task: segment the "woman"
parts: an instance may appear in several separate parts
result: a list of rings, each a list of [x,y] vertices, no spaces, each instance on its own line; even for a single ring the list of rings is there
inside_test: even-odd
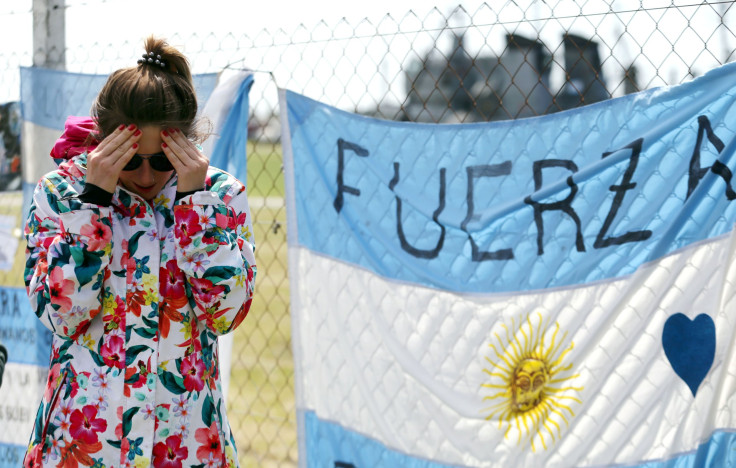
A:
[[[92,119],[70,118],[52,153],[60,167],[43,178],[36,188],[25,231],[28,243],[25,279],[31,304],[40,320],[54,333],[49,377],[25,461],[25,466],[174,467],[238,465],[234,442],[227,420],[219,375],[217,336],[233,331],[244,319],[251,303],[256,269],[250,215],[244,185],[229,174],[208,166],[208,160],[194,143],[197,103],[187,58],[164,41],[150,37],[145,42],[146,53],[136,66],[116,71],[109,78],[92,107]]]

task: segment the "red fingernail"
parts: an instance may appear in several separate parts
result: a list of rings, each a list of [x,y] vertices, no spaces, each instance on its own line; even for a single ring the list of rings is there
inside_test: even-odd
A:
[[[163,132],[162,130],[162,135],[165,136],[169,136],[169,134],[165,129]]]
[[[126,127],[125,124],[121,124],[118,128],[118,130],[122,130]]]
[[[133,149],[137,149],[138,148],[138,144],[136,143],[135,142],[132,146]]]
[[[141,134],[141,130],[139,128],[133,135],[133,136],[137,136]]]
[[[135,124],[131,124],[128,126],[128,130],[132,130],[131,131],[136,128]]]
[[[165,148],[169,146],[164,142],[162,142],[162,148]]]

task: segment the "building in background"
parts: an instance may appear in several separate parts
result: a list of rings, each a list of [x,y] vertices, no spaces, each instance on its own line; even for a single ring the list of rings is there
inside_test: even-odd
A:
[[[566,79],[556,98],[556,102],[561,110],[569,109],[601,101],[610,98],[602,72],[601,63],[597,42],[571,34],[563,34],[564,56],[564,66]]]
[[[407,121],[448,123],[505,120],[543,115],[594,103],[611,97],[603,73],[597,42],[572,34],[564,34],[562,38],[565,79],[560,89],[553,90],[549,84],[553,58],[548,47],[540,41],[513,34],[506,35],[506,47],[500,56],[483,55],[471,56],[464,47],[464,33],[455,36],[450,54],[442,54],[436,48],[422,58],[407,64],[407,95],[400,118]],[[632,65],[625,75],[624,89],[627,94],[639,90],[636,80],[636,70]]]
[[[550,73],[552,58],[547,49],[541,42],[510,33],[506,38],[506,47],[500,57],[496,59],[497,63],[491,73],[488,80],[482,80],[483,89],[478,94],[480,107],[477,114],[477,121],[513,119],[540,115],[548,113],[552,105],[552,94],[550,90]]]

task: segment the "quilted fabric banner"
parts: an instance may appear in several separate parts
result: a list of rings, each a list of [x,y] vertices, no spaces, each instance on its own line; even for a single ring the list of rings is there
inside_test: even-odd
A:
[[[479,124],[435,125],[382,121],[344,112],[284,89],[280,91],[287,194],[289,262],[301,466],[315,467],[576,466],[731,466],[736,464],[736,211],[733,173],[736,168],[736,64],[730,64],[680,86],[652,90],[553,115],[521,120]]]

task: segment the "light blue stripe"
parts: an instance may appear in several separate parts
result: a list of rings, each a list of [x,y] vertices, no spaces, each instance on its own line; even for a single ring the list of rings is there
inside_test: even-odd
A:
[[[0,442],[0,468],[17,468],[23,466],[23,460],[27,448],[23,446]]]
[[[322,420],[315,415],[313,411],[304,411],[307,467],[334,467],[341,466],[348,467],[352,464],[356,468],[393,468],[397,467],[418,468],[439,468],[456,467],[462,465],[446,465],[404,454],[388,448],[379,442],[331,422]],[[683,468],[728,467],[736,466],[736,432],[715,431],[709,439],[695,450],[676,455],[666,460],[648,461],[618,466],[650,468]],[[582,466],[575,460],[571,460],[568,466]]]
[[[108,75],[98,75],[74,73],[64,71],[30,67],[21,67],[21,102],[23,119],[45,127],[63,130],[67,116],[88,116],[91,105],[107,79]],[[214,89],[217,79],[217,73],[193,75],[199,105],[202,107]]]
[[[310,410],[305,413],[305,431],[307,467],[334,468],[362,468],[366,467],[377,468],[385,467],[390,468],[447,468],[452,466],[412,457],[389,449],[379,442],[349,430],[337,424],[321,420]]]
[[[22,364],[38,365],[45,368],[49,366],[51,347],[51,332],[45,328],[33,312],[25,288],[0,287],[0,342],[8,349],[8,362]]]
[[[108,76],[73,73],[63,71],[31,67],[21,67],[21,104],[23,120],[50,128],[63,130],[67,116],[84,116],[89,115],[90,107],[99,91],[105,83]]]
[[[338,110],[288,91],[288,116],[293,155],[298,243],[310,249],[391,278],[458,292],[509,292],[573,285],[626,276],[641,265],[692,244],[729,233],[736,219],[736,204],[727,199],[723,178],[708,170],[688,199],[689,172],[698,133],[698,116],[705,116],[725,148],[719,153],[705,135],[701,147],[701,164],[707,169],[717,160],[735,173],[736,99],[734,62],[682,86],[644,92],[553,115],[515,121],[451,125],[436,125],[381,121]],[[569,205],[579,218],[583,251],[578,251],[575,220],[562,210],[543,212],[542,254],[537,249],[538,232],[532,205],[524,201],[529,196],[533,202],[554,203],[570,197],[569,176],[578,189]],[[364,157],[349,148],[344,151],[343,185],[359,190],[359,195],[344,190],[341,212],[334,207],[338,194],[338,139],[354,143],[369,153]],[[444,244],[434,258],[418,258],[403,248],[398,235],[397,198],[402,203],[402,225],[408,246],[431,252],[441,237],[441,224],[445,229]],[[612,216],[613,201],[632,163],[632,150],[625,147],[643,138],[640,156],[618,211]],[[562,167],[542,168],[542,188],[535,191],[534,162],[555,159],[574,162],[577,173]],[[473,260],[471,238],[480,253],[511,249],[512,260]],[[446,169],[446,203],[435,224],[432,217],[439,204],[440,167]],[[492,166],[484,175],[470,178],[469,167]],[[597,238],[625,240],[620,245],[595,246]],[[469,214],[468,193],[469,180],[474,181],[473,211]],[[397,162],[399,181],[391,188]],[[605,221],[611,216],[610,227],[603,233]]]
[[[249,75],[243,79],[237,92],[234,97],[234,101],[220,132],[220,137],[217,141],[210,159],[210,165],[224,170],[233,175],[241,181],[247,181],[247,162],[246,153],[248,132],[249,102],[249,93],[254,81],[253,75]]]

